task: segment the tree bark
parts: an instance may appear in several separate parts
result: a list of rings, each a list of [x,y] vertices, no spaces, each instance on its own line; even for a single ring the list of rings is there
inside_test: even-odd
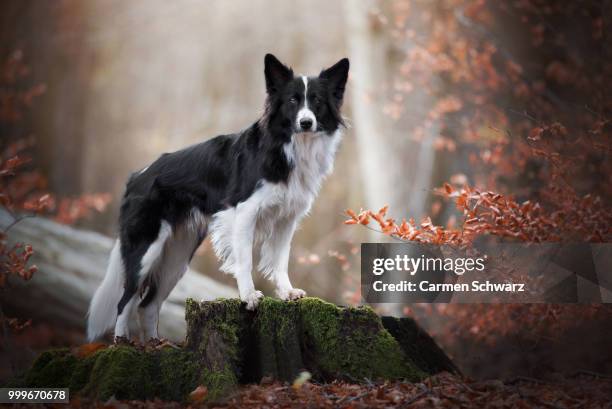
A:
[[[61,327],[84,329],[87,309],[94,292],[103,279],[114,240],[100,234],[63,225],[44,218],[26,218],[13,225],[9,232],[10,243],[22,242],[32,245],[35,252],[31,262],[39,267],[39,271],[28,281],[13,279],[9,282],[10,288],[2,294],[2,305],[9,316],[25,316],[33,319],[57,324]],[[160,316],[160,333],[163,337],[174,340],[182,340],[185,334],[184,307],[185,299],[191,297],[210,301],[219,297],[237,297],[237,291],[233,288],[215,281],[195,271],[189,271],[178,284],[163,305]],[[4,229],[13,222],[12,216],[4,211],[0,211],[0,228]]]
[[[183,348],[117,345],[88,352],[86,347],[74,350],[47,351],[40,356],[23,378],[14,380],[10,387],[70,387],[71,393],[100,400],[114,396],[118,399],[142,399],[185,400],[188,393],[201,384],[207,387],[209,401],[221,398],[240,384],[258,382],[264,377],[291,382],[303,371],[309,371],[318,382],[340,379],[356,382],[381,379],[419,381],[428,376],[442,371],[459,372],[453,363],[426,333],[410,318],[379,318],[370,307],[349,308],[339,307],[316,298],[305,298],[295,302],[287,302],[265,297],[255,311],[248,311],[238,298],[199,303],[191,299],[186,302],[187,337]]]

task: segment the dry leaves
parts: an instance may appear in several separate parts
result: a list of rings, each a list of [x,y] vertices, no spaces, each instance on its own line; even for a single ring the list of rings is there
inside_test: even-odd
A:
[[[206,386],[200,385],[189,394],[189,401],[196,404],[199,403],[203,402],[206,398],[208,394],[208,390]]]
[[[558,383],[551,383],[521,378],[505,381],[495,380],[478,382],[461,378],[447,373],[443,373],[427,379],[421,383],[410,383],[396,382],[353,384],[341,382],[335,382],[324,384],[305,384],[297,394],[290,386],[277,383],[263,386],[255,385],[245,387],[226,403],[215,407],[238,408],[254,408],[266,406],[272,408],[383,408],[392,407],[415,408],[494,407],[557,407],[568,408],[601,407],[609,403],[609,391],[612,386],[611,379],[598,379],[591,376],[568,378]]]
[[[73,355],[79,358],[85,358],[92,355],[96,352],[100,350],[104,349],[108,347],[108,345],[104,343],[90,343],[84,344],[79,346],[72,351]]]
[[[477,381],[443,373],[429,378],[420,383],[393,382],[352,384],[338,381],[322,384],[305,383],[298,391],[288,384],[271,382],[241,387],[235,394],[224,401],[213,403],[203,401],[208,390],[201,385],[191,393],[192,399],[188,407],[231,408],[388,408],[392,407],[411,408],[456,408],[460,407],[499,408],[531,408],[535,407],[566,408],[609,408],[612,380],[595,374],[579,373],[571,377],[557,379],[553,382],[522,377],[506,380],[493,380]],[[113,399],[106,402],[94,402],[76,398],[71,400],[69,407],[76,409],[85,408],[140,408],[144,409],[171,408],[181,408],[186,406],[178,402],[148,401],[120,401]],[[45,408],[53,405],[36,404],[32,405],[17,405],[16,407]]]

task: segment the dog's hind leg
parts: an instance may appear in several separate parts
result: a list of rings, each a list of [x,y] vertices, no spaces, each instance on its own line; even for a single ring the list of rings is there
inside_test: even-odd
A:
[[[163,303],[177,283],[187,270],[187,265],[185,264],[181,267],[172,269],[167,267],[176,267],[167,265],[164,261],[160,268],[163,268],[163,274],[160,275],[160,282],[150,287],[147,293],[138,306],[138,315],[139,321],[142,331],[142,341],[146,342],[151,339],[159,339],[158,327],[160,310]]]
[[[119,312],[115,326],[115,338],[121,337],[130,338],[129,329],[129,325],[130,319],[133,309],[134,303],[136,299],[135,293],[124,305],[121,311]]]
[[[147,293],[138,306],[138,314],[139,322],[142,332],[142,341],[146,342],[151,339],[159,339],[158,331],[159,317],[161,306],[177,283],[187,270],[187,265],[188,259],[185,258],[181,266],[172,263],[171,257],[165,255],[164,260],[160,263],[159,272],[156,277],[157,281],[149,286]]]
[[[158,301],[157,287],[149,287],[147,295],[140,303],[138,307],[138,317],[141,330],[141,341],[145,342],[151,339],[155,339],[159,338],[158,332],[159,314],[161,305]]]
[[[129,325],[132,313],[138,298],[138,291],[146,280],[149,275],[154,271],[162,256],[166,242],[172,234],[172,228],[168,222],[162,220],[157,237],[152,243],[131,243],[131,245],[125,245],[125,239],[121,244],[126,246],[122,250],[126,276],[123,295],[117,306],[117,321],[115,327],[115,337],[125,337],[129,338]]]
[[[159,315],[162,304],[188,269],[188,265],[195,251],[206,235],[206,222],[199,212],[192,210],[190,219],[185,223],[175,228],[174,235],[166,244],[162,257],[157,264],[149,281],[148,290],[138,307],[138,315],[140,324],[144,334],[144,342],[152,338],[159,339],[158,330]]]

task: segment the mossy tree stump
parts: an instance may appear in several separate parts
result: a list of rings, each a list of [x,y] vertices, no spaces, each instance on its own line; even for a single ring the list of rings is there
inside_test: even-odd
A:
[[[168,347],[158,350],[145,350],[127,345],[115,345],[99,350],[88,356],[81,356],[67,348],[53,350],[42,353],[23,377],[15,379],[5,386],[16,387],[69,388],[71,397],[77,394],[92,399],[106,400],[113,396],[118,399],[143,400],[157,397],[164,400],[175,401],[182,401],[199,383],[201,372],[193,353],[185,350]]]
[[[224,396],[240,383],[258,382],[263,376],[291,382],[301,371],[307,370],[318,380],[342,379],[356,381],[382,379],[417,381],[431,374],[443,371],[458,372],[452,362],[427,334],[411,319],[379,318],[370,307],[342,308],[315,298],[306,298],[291,303],[265,297],[255,312],[247,311],[238,299],[198,302],[188,299],[186,304],[187,338],[182,349],[167,348],[150,350],[124,345],[111,346],[82,358],[67,349],[44,352],[28,372],[11,386],[48,387],[70,387],[72,394],[103,400],[113,396],[119,399],[149,399],[182,400],[199,385],[207,386],[209,399],[214,400]]]

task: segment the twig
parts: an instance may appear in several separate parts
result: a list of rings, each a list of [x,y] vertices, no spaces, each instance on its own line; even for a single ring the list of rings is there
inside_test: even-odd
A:
[[[409,406],[413,403],[417,401],[431,393],[431,389],[427,388],[427,389],[415,395],[410,399],[402,403],[401,408],[405,408]]]
[[[604,374],[588,370],[579,370],[570,375],[570,377],[577,377],[581,375],[585,375],[601,379],[612,379],[612,375]]]
[[[23,220],[27,218],[32,218],[37,216],[33,214],[26,214],[22,216],[18,217],[16,217],[10,212],[9,212],[12,216],[14,219],[3,231],[6,235],[10,229],[18,223]]]
[[[508,112],[512,113],[530,120],[531,121],[539,125],[543,125],[541,124],[543,123],[536,118],[529,114],[525,111],[519,111],[512,108],[507,108]]]
[[[7,351],[12,351],[14,346],[11,337],[10,328],[8,322],[8,318],[4,313],[2,308],[0,304],[0,325],[2,328],[2,337],[4,338],[4,342],[0,345],[1,347],[3,343]],[[11,368],[11,372],[14,374],[16,367],[13,354],[9,354],[9,360]]]
[[[504,384],[509,385],[514,385],[521,382],[531,383],[543,385],[550,385],[554,383],[547,381],[535,378],[524,376],[518,376],[505,381],[504,380]]]
[[[345,400],[346,403],[356,400],[360,399],[366,396],[371,392],[369,391],[367,391],[354,396],[352,396],[350,397]],[[337,402],[340,403],[340,401]]]
[[[368,229],[377,233],[379,233],[387,237],[389,237],[397,241],[404,243],[409,243],[412,241],[402,239],[396,236],[392,235],[385,234],[383,231],[373,228],[368,225],[366,225],[359,223],[362,226]],[[344,213],[340,213],[345,219],[347,215]]]
[[[535,397],[532,397],[531,400],[535,402],[538,405],[548,407],[554,409],[562,409],[562,407],[558,406],[553,403],[546,402],[542,400]]]

